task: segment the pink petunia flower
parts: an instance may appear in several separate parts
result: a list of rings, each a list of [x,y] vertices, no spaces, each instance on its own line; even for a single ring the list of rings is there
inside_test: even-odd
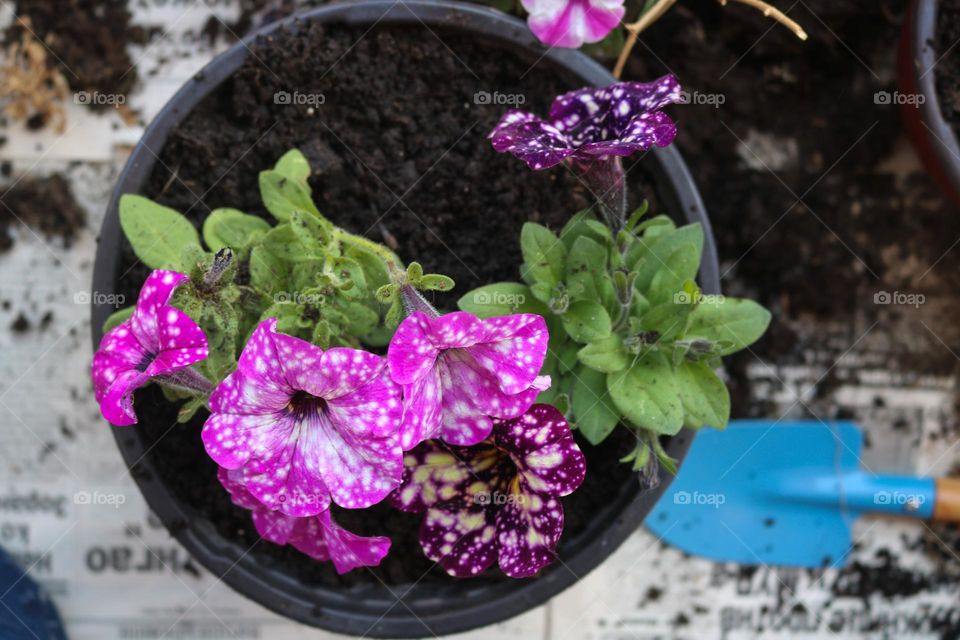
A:
[[[586,43],[594,43],[603,39],[619,24],[625,13],[624,0],[522,0],[523,7],[529,13],[528,24],[532,32],[543,42],[551,47],[577,48]]]
[[[244,487],[241,470],[228,470],[221,467],[218,471],[218,478],[225,489],[230,493],[232,502],[237,506],[250,510],[255,528],[263,538],[275,544],[284,545],[288,544],[314,559],[322,561],[332,561],[337,572],[343,574],[355,568],[366,566],[377,566],[390,550],[391,542],[389,538],[380,536],[367,537],[354,534],[340,527],[333,519],[330,511],[326,510],[315,516],[307,517],[293,517],[267,508]]]
[[[435,440],[426,442],[406,455],[403,483],[390,497],[391,504],[402,510],[416,513],[425,512],[419,535],[423,552],[452,576],[463,577],[478,575],[497,561],[504,574],[516,578],[533,576],[554,560],[556,547],[563,529],[563,509],[558,498],[570,494],[579,487],[585,477],[586,463],[562,414],[551,405],[537,404],[519,418],[495,422],[491,439],[468,448],[446,446]]]
[[[236,479],[269,510],[278,510],[288,516],[314,516],[328,509],[331,500],[344,508],[364,508],[380,501],[398,485],[402,472],[402,453],[398,437],[402,415],[400,388],[389,378],[385,360],[375,354],[350,348],[332,348],[325,351],[306,341],[276,332],[277,320],[272,318],[259,323],[240,355],[237,370],[223,380],[210,397],[211,415],[203,426],[202,439],[208,454],[223,468],[240,471]]]
[[[391,378],[404,388],[404,414],[400,445],[407,451],[424,440],[437,437],[451,444],[466,446],[482,441],[491,433],[494,418],[511,418],[521,415],[532,405],[540,391],[550,387],[550,377],[538,375],[545,359],[549,337],[545,321],[540,315],[522,314],[482,319],[465,312],[456,312],[437,317],[417,310],[400,324],[387,350]]]
[[[209,383],[198,374],[186,368],[192,364],[206,358],[208,354],[207,338],[197,324],[182,311],[168,304],[177,286],[189,279],[186,275],[172,271],[155,270],[149,276],[141,289],[135,310],[130,318],[104,335],[93,359],[91,368],[95,397],[105,419],[117,426],[136,424],[137,420],[133,405],[133,392],[151,379],[157,378],[163,381],[200,390]]]

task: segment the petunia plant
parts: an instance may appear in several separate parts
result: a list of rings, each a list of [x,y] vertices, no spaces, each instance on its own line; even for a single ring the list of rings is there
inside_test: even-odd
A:
[[[507,112],[490,136],[495,150],[514,154],[535,171],[565,164],[596,197],[593,208],[575,214],[558,233],[533,222],[522,226],[520,281],[487,285],[460,298],[458,311],[436,309],[429,293],[452,291],[455,282],[443,275],[425,273],[417,261],[404,265],[392,250],[333,224],[312,201],[308,160],[294,149],[258,176],[262,208],[254,213],[219,207],[204,217],[200,228],[179,212],[134,194],[120,199],[120,223],[138,259],[150,269],[135,306],[112,315],[92,364],[94,394],[106,419],[120,427],[137,422],[134,393],[146,384],[160,385],[170,402],[181,402],[181,423],[202,412],[200,439],[232,504],[248,511],[258,535],[276,544],[287,545],[342,572],[379,565],[391,548],[388,537],[356,535],[336,524],[341,509],[366,509],[386,501],[399,509],[423,514],[419,538],[423,553],[454,577],[475,576],[497,565],[507,577],[533,577],[554,560],[563,527],[562,498],[579,488],[588,470],[573,428],[584,443],[599,444],[620,423],[635,433],[637,446],[625,459],[653,480],[660,465],[672,465],[659,440],[685,427],[724,426],[730,414],[728,391],[717,373],[721,357],[748,346],[764,332],[770,315],[753,302],[702,294],[696,282],[705,239],[700,225],[677,226],[667,215],[647,217],[645,205],[628,215],[623,157],[672,143],[678,130],[663,108],[679,100],[680,86],[671,75],[657,81],[578,90],[556,98],[546,118],[518,111]]]
[[[430,291],[450,291],[455,282],[440,274],[426,274],[416,261],[405,266],[391,250],[338,227],[320,213],[311,197],[307,159],[294,149],[258,177],[264,211],[256,215],[229,208],[214,209],[204,219],[200,234],[188,217],[138,195],[125,195],[120,202],[120,223],[136,255],[151,271],[135,306],[110,316],[92,367],[95,394],[105,418],[119,427],[137,422],[133,392],[149,383],[159,384],[170,401],[183,403],[178,419],[186,423],[199,410],[207,413],[199,436],[209,457],[218,465],[218,479],[235,505],[249,511],[256,531],[267,541],[290,546],[319,561],[331,561],[338,572],[378,565],[390,550],[389,538],[357,536],[336,524],[335,509],[365,509],[388,499],[403,508],[399,487],[429,470],[410,467],[420,451],[453,447],[469,460],[496,460],[499,478],[487,477],[489,491],[508,493],[524,504],[489,512],[497,524],[497,551],[504,574],[531,576],[549,561],[563,527],[558,497],[572,492],[583,480],[584,462],[563,416],[547,405],[531,408],[538,395],[550,388],[550,377],[542,374],[550,338],[544,317],[530,312],[485,319],[464,311],[441,313],[426,299]],[[451,563],[442,545],[423,549],[446,568]],[[479,561],[467,575],[474,575],[491,564]]]
[[[618,83],[605,88],[577,90],[556,98],[546,121],[531,113],[508,111],[490,135],[495,150],[512,153],[536,171],[564,163],[579,174],[596,199],[594,206],[573,216],[558,234],[535,222],[523,225],[520,242],[524,262],[520,268],[521,282],[493,283],[462,296],[459,307],[482,318],[521,312],[543,315],[550,329],[549,353],[544,369],[554,384],[537,398],[561,408],[586,440],[597,445],[620,424],[635,432],[638,446],[624,459],[653,480],[659,463],[671,468],[675,465],[662,448],[659,436],[675,435],[682,428],[725,427],[730,415],[730,398],[725,384],[718,374],[722,357],[748,347],[765,332],[771,314],[752,301],[702,293],[696,281],[702,258],[704,234],[701,224],[676,225],[666,214],[646,218],[647,204],[627,215],[627,191],[620,157],[671,143],[677,132],[672,120],[659,109],[678,99],[680,88],[675,78],[668,76],[651,83]]]

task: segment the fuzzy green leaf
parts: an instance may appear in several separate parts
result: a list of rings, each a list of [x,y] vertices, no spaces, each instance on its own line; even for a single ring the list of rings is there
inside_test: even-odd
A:
[[[631,423],[640,428],[647,429],[660,434],[674,435],[683,427],[684,411],[678,386],[669,363],[662,354],[650,352],[627,369],[613,374],[608,374],[607,383],[610,395],[615,405]]]
[[[312,200],[307,186],[303,183],[288,177],[279,172],[275,171],[264,171],[259,174],[259,186],[262,200],[265,206],[272,215],[282,222],[288,221],[293,211],[302,211],[312,214],[319,218],[323,218]]]
[[[602,305],[596,301],[580,300],[572,303],[567,311],[562,317],[563,327],[571,338],[577,342],[586,343],[594,342],[610,335],[612,329],[610,316]]]
[[[605,373],[614,373],[627,367],[630,361],[630,356],[624,351],[621,337],[615,334],[590,343],[580,349],[577,354],[579,361],[591,369]]]
[[[581,211],[574,215],[561,230],[560,237],[569,252],[579,237],[586,237],[593,240],[602,246],[607,247],[612,241],[611,231],[608,226],[592,218],[590,211]]]
[[[270,295],[286,290],[291,273],[290,265],[276,256],[268,249],[261,245],[253,248],[250,257],[249,267],[251,283],[257,290]]]
[[[455,285],[454,280],[447,276],[439,274],[429,274],[422,276],[420,282],[420,289],[427,291],[449,291],[453,289]]]
[[[751,300],[715,296],[705,299],[692,310],[686,336],[690,338],[695,337],[717,342],[719,355],[728,355],[747,347],[761,337],[769,325],[771,317],[770,312]]]
[[[573,244],[568,253],[566,264],[566,283],[573,299],[593,300],[601,303],[610,312],[616,307],[616,294],[613,283],[607,270],[608,254],[607,248],[589,237],[581,236]]]
[[[651,280],[648,296],[652,304],[673,301],[676,294],[682,291],[685,283],[696,278],[700,263],[700,252],[692,243],[677,247],[670,255]]]
[[[343,248],[344,255],[356,261],[361,267],[368,286],[373,290],[389,283],[390,279],[386,264],[383,258],[373,251],[354,244],[345,244]]]
[[[204,242],[211,251],[216,251],[224,247],[229,247],[233,249],[241,249],[257,233],[265,233],[270,230],[270,223],[258,217],[244,213],[236,209],[228,208],[218,208],[211,212],[203,223],[202,232]]]
[[[555,234],[545,227],[535,223],[528,222],[523,225],[521,232],[521,248],[524,264],[521,268],[524,279],[539,283],[543,283],[552,288],[558,284],[563,278],[565,269],[564,265],[566,254],[566,247]]]
[[[666,266],[669,259],[678,248],[692,244],[696,251],[695,262],[699,264],[703,246],[704,238],[702,226],[695,223],[678,228],[674,231],[669,231],[650,239],[649,232],[635,242],[628,251],[627,266],[638,273],[635,285],[642,292],[648,291],[655,275]],[[653,227],[659,229],[664,227]]]
[[[699,428],[706,426],[722,429],[728,424],[730,413],[730,399],[729,392],[725,384],[707,364],[702,362],[685,362],[675,369],[675,374],[685,412],[685,425],[692,428]]]
[[[291,149],[282,156],[277,162],[274,168],[276,172],[296,182],[304,185],[309,193],[309,186],[308,181],[311,171],[309,163],[303,154],[297,149]]]
[[[621,414],[610,397],[607,387],[606,375],[581,366],[578,372],[573,386],[572,399],[572,408],[577,427],[587,440],[592,444],[596,445],[603,441],[613,430],[619,422]]]
[[[177,211],[161,205],[139,195],[126,194],[121,197],[119,207],[119,215],[121,226],[137,257],[147,266],[153,269],[169,269],[182,271],[181,257],[183,249],[186,245],[195,245],[200,248],[199,234],[191,222]]]

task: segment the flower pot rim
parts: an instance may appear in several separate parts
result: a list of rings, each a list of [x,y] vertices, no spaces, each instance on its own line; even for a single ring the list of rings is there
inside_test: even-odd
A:
[[[907,53],[911,56],[910,81],[917,92],[924,97],[923,103],[918,105],[922,122],[926,130],[922,132],[928,143],[925,150],[934,155],[939,166],[936,170],[944,174],[938,179],[949,182],[943,186],[949,190],[949,195],[960,204],[960,142],[952,126],[946,122],[939,100],[936,84],[936,66],[942,57],[935,48],[935,41],[939,4],[939,0],[915,0],[908,13]]]
[[[113,427],[114,437],[127,465],[142,471],[132,474],[150,508],[176,539],[209,571],[245,596],[279,614],[305,624],[349,635],[411,638],[460,632],[499,622],[540,605],[580,579],[610,555],[641,523],[671,480],[663,471],[658,489],[642,492],[638,485],[624,486],[614,504],[623,504],[604,522],[593,522],[581,536],[585,541],[532,580],[505,580],[494,583],[451,579],[450,583],[408,586],[359,586],[339,589],[320,585],[304,585],[289,574],[263,563],[240,544],[221,535],[210,520],[194,519],[163,482],[136,427]],[[422,26],[443,31],[464,31],[493,46],[549,64],[554,71],[585,84],[603,86],[615,80],[606,69],[579,51],[547,48],[539,43],[522,21],[489,8],[446,0],[363,0],[314,8],[258,29],[212,60],[161,109],[135,148],[117,182],[103,222],[94,268],[93,291],[114,291],[117,278],[122,238],[118,213],[119,197],[125,193],[141,193],[170,131],[177,127],[200,101],[241,68],[256,38],[286,27],[294,29],[300,20],[349,25]],[[705,207],[679,151],[674,146],[650,151],[648,163],[667,210],[703,225],[706,239],[700,278],[705,293],[720,293],[717,252]],[[94,350],[102,337],[101,326],[113,308],[93,297],[91,324]],[[666,443],[667,452],[679,460],[684,456],[694,434],[686,429]]]

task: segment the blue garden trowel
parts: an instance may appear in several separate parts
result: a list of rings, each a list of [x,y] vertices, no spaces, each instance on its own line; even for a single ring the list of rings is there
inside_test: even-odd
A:
[[[866,512],[941,521],[960,521],[960,479],[878,475],[860,469],[862,434],[851,422],[775,422],[761,421],[732,421],[724,432],[706,429],[698,433],[675,478],[648,517],[645,525],[660,539],[691,554],[751,565],[766,564],[817,568],[841,565],[850,550],[852,521]]]

